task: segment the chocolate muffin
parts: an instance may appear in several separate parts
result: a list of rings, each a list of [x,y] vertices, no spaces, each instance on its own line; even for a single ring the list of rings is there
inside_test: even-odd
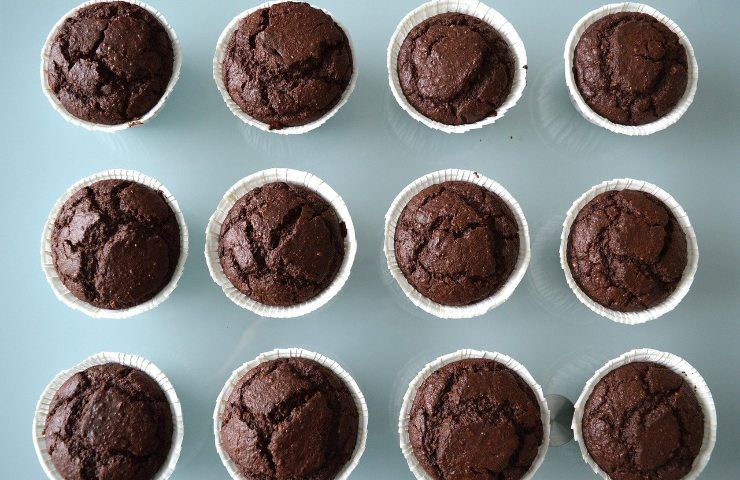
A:
[[[219,259],[225,275],[239,291],[260,303],[273,306],[291,306],[310,300],[325,290],[336,277],[345,255],[344,239],[347,233],[345,226],[332,206],[318,194],[300,185],[276,182],[253,189],[237,201],[231,209],[221,226],[219,242]]]
[[[634,362],[620,367],[610,372],[599,381],[586,402],[582,422],[583,439],[590,456],[612,480],[679,480],[687,474],[703,443],[704,415],[692,388],[681,375],[662,365],[650,362]]]
[[[502,105],[510,93],[514,76],[514,60],[509,46],[502,36],[489,24],[475,17],[459,13],[443,13],[424,20],[410,31],[402,43],[397,60],[397,70],[402,91],[409,103],[423,115],[433,120],[449,125],[471,124],[497,114],[496,109]]]
[[[568,264],[573,278],[580,289],[590,298],[604,307],[621,312],[630,312],[646,310],[663,302],[676,289],[687,263],[687,240],[682,228],[669,208],[656,197],[646,192],[633,190],[603,192],[586,204],[577,215],[570,229],[567,250]]]
[[[515,480],[523,477],[534,462],[544,436],[540,406],[532,389],[518,374],[496,361],[485,359],[467,359],[448,364],[428,376],[417,391],[412,404],[408,428],[409,439],[415,456],[428,475],[437,480],[491,478]]]
[[[350,459],[356,446],[359,426],[359,412],[348,388],[335,373],[315,361],[303,358],[282,358],[262,363],[245,374],[234,388],[223,413],[220,434],[221,445],[242,474],[249,480],[332,480]]]
[[[141,370],[115,363],[110,363],[91,367],[75,374],[62,385],[52,399],[44,430],[46,446],[55,467],[65,480],[115,479],[146,480],[152,479],[164,464],[171,448],[173,433],[172,413],[164,392],[154,379]]]
[[[617,124],[628,125],[641,125],[655,121],[670,112],[685,93],[688,80],[688,64],[686,51],[679,41],[679,37],[665,25],[650,15],[634,12],[622,12],[608,15],[591,24],[580,37],[574,52],[573,73],[577,87],[584,101],[598,114]]]
[[[75,297],[96,307],[115,310],[130,308],[150,300],[170,282],[179,260],[181,248],[179,224],[163,193],[142,184],[128,180],[112,179],[99,181],[80,189],[64,203],[54,223],[51,235],[51,256],[59,278]]]
[[[304,125],[320,118],[335,106],[348,86],[353,72],[353,60],[348,37],[329,15],[305,3],[283,2],[254,12],[242,19],[228,42],[222,64],[222,80],[230,96],[243,112],[275,129]]]
[[[161,99],[173,74],[174,53],[172,42],[165,28],[154,15],[138,5],[121,1],[92,4],[82,8],[65,20],[52,41],[47,69],[47,83],[66,110],[75,117],[98,124],[115,125],[139,119],[152,109]]]
[[[472,183],[460,181],[448,181],[427,187],[414,196],[403,209],[397,223],[394,240],[396,260],[405,277],[412,286],[424,296],[440,304],[459,306],[475,303],[496,293],[509,278],[516,264],[519,253],[519,234],[517,222],[511,210],[501,198],[486,188]]]

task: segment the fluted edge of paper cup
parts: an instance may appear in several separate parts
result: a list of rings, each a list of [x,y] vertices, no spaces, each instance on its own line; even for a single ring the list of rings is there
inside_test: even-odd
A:
[[[664,130],[678,121],[689,108],[695,96],[698,83],[698,65],[693,48],[688,38],[675,22],[657,10],[645,4],[629,2],[624,2],[605,5],[586,14],[575,24],[566,40],[564,53],[565,79],[571,102],[582,116],[591,123],[616,133],[632,136],[638,136],[649,135]],[[617,124],[598,114],[589,107],[581,95],[576,85],[573,70],[574,51],[583,33],[591,24],[608,15],[621,12],[637,12],[651,15],[666,26],[678,36],[680,42],[686,50],[688,69],[688,79],[686,89],[682,97],[669,113],[654,121],[643,125],[633,126]]]
[[[401,191],[395,198],[385,216],[383,251],[390,273],[406,296],[412,303],[426,312],[441,318],[451,319],[470,318],[482,315],[504,303],[513,293],[525,274],[531,258],[530,239],[527,222],[520,205],[503,186],[479,173],[471,170],[447,169],[430,173],[415,180]],[[399,217],[409,201],[422,190],[430,186],[448,181],[464,181],[484,187],[501,198],[510,209],[516,219],[519,233],[519,250],[516,264],[508,279],[493,295],[473,304],[462,306],[453,306],[440,304],[424,296],[409,283],[397,263],[395,252],[395,231]]]
[[[416,393],[423,383],[430,375],[444,366],[461,360],[474,359],[482,359],[493,360],[514,371],[525,381],[535,394],[540,408],[543,431],[543,438],[538,450],[537,455],[526,474],[521,479],[527,480],[533,477],[544,461],[549,446],[550,434],[550,412],[542,388],[523,365],[507,355],[497,352],[483,351],[471,349],[462,349],[455,352],[441,356],[426,365],[412,380],[404,396],[399,416],[398,429],[400,440],[400,447],[411,471],[418,480],[435,480],[426,473],[414,454],[408,434],[408,428],[410,413]]]
[[[117,363],[142,370],[156,381],[165,394],[172,414],[173,428],[172,444],[166,460],[153,480],[167,480],[173,473],[181,453],[184,431],[184,423],[181,405],[173,385],[163,372],[154,364],[150,361],[137,355],[113,352],[101,352],[87,358],[75,366],[56,375],[52,381],[46,387],[38,401],[33,422],[33,438],[34,448],[38,459],[47,477],[52,480],[64,480],[56,469],[46,448],[44,432],[50,405],[59,388],[73,375],[94,366],[111,363]]]
[[[41,57],[40,73],[42,90],[54,109],[68,122],[92,131],[115,132],[142,125],[156,117],[161,111],[172,92],[179,78],[182,61],[180,44],[174,28],[170,25],[159,11],[147,4],[139,0],[89,0],[75,7],[64,15],[60,19],[51,29],[42,48]],[[114,125],[99,124],[78,118],[68,112],[58,99],[48,84],[47,73],[47,66],[50,55],[51,45],[54,40],[59,29],[67,18],[71,17],[79,10],[92,4],[112,1],[119,1],[134,4],[147,10],[162,24],[170,39],[173,50],[173,68],[171,77],[165,90],[158,102],[141,118]]]
[[[224,195],[210,218],[206,230],[205,256],[210,275],[214,282],[220,286],[226,296],[237,305],[261,316],[276,318],[292,318],[307,314],[325,305],[341,290],[348,278],[356,255],[357,245],[353,223],[343,198],[325,182],[311,173],[285,168],[270,168],[252,174],[236,182]],[[238,290],[224,274],[218,253],[221,225],[236,202],[253,189],[274,182],[283,182],[302,186],[318,194],[332,205],[340,220],[346,225],[346,235],[344,240],[345,252],[340,268],[335,277],[326,289],[308,301],[287,307],[271,306],[258,302]]]
[[[596,463],[589,454],[582,435],[582,421],[585,405],[593,390],[601,379],[614,369],[633,362],[653,362],[666,366],[683,377],[689,383],[697,397],[704,414],[704,431],[702,445],[698,455],[694,460],[692,468],[682,480],[692,480],[697,478],[708,463],[710,457],[716,441],[717,417],[714,401],[708,386],[697,370],[685,360],[671,353],[646,348],[630,350],[616,358],[611,360],[595,372],[593,376],[589,379],[574,406],[574,413],[571,427],[585,462],[591,467],[594,472],[607,480],[611,478]]]
[[[462,133],[492,124],[503,117],[508,110],[514,107],[521,97],[526,86],[527,58],[524,43],[511,23],[498,11],[477,0],[433,0],[423,4],[410,12],[402,19],[392,35],[387,51],[387,60],[388,80],[391,91],[399,106],[413,118],[431,128],[448,133]],[[401,46],[411,29],[428,18],[448,12],[461,13],[476,17],[492,26],[504,39],[508,44],[514,59],[514,75],[510,92],[502,105],[496,109],[496,114],[473,123],[461,125],[449,125],[430,119],[417,110],[406,98],[400,85],[397,69],[397,60]]]
[[[336,114],[340,109],[347,102],[355,87],[358,74],[357,54],[351,36],[347,28],[329,11],[316,5],[310,4],[312,8],[320,10],[331,17],[334,22],[343,30],[347,38],[352,57],[352,74],[349,82],[336,105],[319,118],[307,124],[279,129],[271,129],[269,124],[262,122],[243,111],[231,97],[223,82],[222,73],[222,64],[229,41],[242,19],[254,12],[264,8],[268,8],[276,4],[292,0],[267,1],[266,2],[242,12],[232,19],[223,30],[218,39],[213,60],[213,77],[217,87],[224,101],[231,112],[243,122],[251,126],[267,132],[285,135],[300,134],[306,133],[319,127]]]
[[[571,206],[568,210],[563,225],[559,252],[561,269],[564,273],[569,287],[580,301],[594,312],[615,322],[632,325],[639,324],[655,319],[671,311],[678,305],[688,292],[691,286],[698,266],[699,252],[697,239],[686,212],[672,196],[658,186],[645,181],[626,178],[605,181],[593,187],[581,195]],[[580,211],[587,203],[600,194],[609,191],[618,191],[627,189],[642,191],[653,195],[663,202],[671,211],[684,232],[687,242],[687,263],[680,280],[674,291],[661,303],[646,310],[635,312],[620,312],[603,306],[590,298],[575,282],[568,264],[567,253],[569,235],[573,222]]]
[[[359,417],[358,433],[355,448],[350,459],[343,467],[337,475],[334,480],[346,480],[359,463],[366,446],[368,426],[368,408],[363,393],[354,379],[339,363],[321,354],[299,348],[288,348],[286,349],[275,349],[271,351],[262,353],[252,360],[243,364],[232,373],[219,394],[213,414],[213,427],[216,449],[222,462],[231,477],[236,480],[249,480],[239,472],[238,467],[223,448],[220,441],[220,429],[222,422],[222,416],[234,387],[248,371],[263,363],[280,358],[302,358],[312,360],[329,369],[339,377],[349,390],[356,405]]]
[[[77,310],[93,318],[106,318],[117,319],[128,318],[148,311],[156,307],[166,300],[175,289],[183,272],[189,249],[189,237],[184,217],[177,201],[168,189],[157,180],[138,171],[122,169],[111,169],[91,175],[80,180],[65,191],[56,202],[47,219],[42,233],[41,244],[41,266],[48,282],[57,298],[70,308]],[[52,259],[51,248],[51,237],[55,222],[65,202],[79,190],[99,181],[109,179],[118,179],[136,182],[162,192],[168,205],[175,215],[180,231],[180,256],[176,267],[169,282],[152,298],[145,302],[130,308],[117,310],[98,308],[74,296],[59,278]]]

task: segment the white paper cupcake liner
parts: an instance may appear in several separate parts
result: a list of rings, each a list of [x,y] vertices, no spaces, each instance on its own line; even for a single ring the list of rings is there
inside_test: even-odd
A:
[[[438,171],[422,176],[403,189],[394,200],[385,216],[385,228],[383,250],[391,276],[395,279],[407,298],[415,305],[425,311],[440,318],[469,318],[482,315],[504,303],[512,294],[525,274],[531,257],[529,231],[522,209],[514,198],[503,186],[479,173],[469,170],[447,169]],[[447,181],[464,181],[484,187],[499,196],[510,209],[516,219],[519,232],[519,249],[517,262],[507,281],[493,295],[474,304],[462,306],[453,306],[440,304],[424,296],[408,282],[397,262],[395,252],[395,233],[398,220],[407,203],[418,193],[427,187]]]
[[[348,210],[342,198],[324,181],[310,173],[286,168],[272,168],[254,173],[240,180],[229,189],[220,201],[216,210],[210,218],[206,231],[205,258],[211,277],[222,289],[227,297],[239,306],[264,317],[289,318],[305,315],[323,306],[339,292],[348,278],[356,254],[357,246],[354,227]],[[253,189],[274,182],[284,182],[303,186],[315,192],[331,204],[340,219],[345,225],[347,233],[345,239],[345,254],[339,270],[331,284],[317,296],[305,302],[287,307],[271,306],[260,303],[239,291],[224,274],[219,255],[219,242],[222,223],[236,202]]]
[[[341,107],[345,104],[354,90],[358,74],[358,60],[352,39],[349,32],[336,17],[327,10],[312,4],[311,7],[322,11],[331,17],[334,22],[343,30],[347,38],[352,56],[353,71],[349,82],[338,102],[334,107],[319,118],[307,124],[279,129],[270,129],[269,124],[260,121],[244,112],[232,98],[223,82],[222,73],[222,65],[228,44],[234,32],[238,27],[241,20],[252,13],[279,3],[293,0],[279,0],[266,2],[242,12],[232,19],[222,32],[218,39],[213,60],[213,76],[217,87],[225,103],[234,115],[245,123],[264,131],[283,135],[302,134],[318,128],[338,112]]]
[[[685,211],[671,195],[657,186],[642,180],[626,179],[616,179],[603,182],[593,187],[580,196],[572,205],[567,212],[561,235],[560,254],[560,264],[569,286],[579,300],[594,312],[616,322],[632,325],[646,322],[657,318],[669,312],[675,308],[689,291],[698,266],[699,251],[696,236]],[[661,303],[646,310],[635,312],[621,312],[604,307],[590,298],[582,291],[573,278],[568,262],[567,256],[568,240],[572,224],[580,211],[587,203],[600,194],[609,191],[618,191],[627,189],[642,191],[653,195],[662,201],[671,211],[684,232],[687,242],[687,263],[680,281],[673,292]]]
[[[632,136],[649,135],[665,129],[678,121],[688,109],[694,98],[697,89],[698,79],[698,66],[693,48],[688,38],[682,31],[677,24],[655,9],[647,5],[630,2],[625,2],[605,5],[586,14],[575,24],[566,41],[564,53],[565,78],[571,101],[579,113],[590,122],[613,132]],[[679,37],[679,41],[685,47],[688,63],[688,80],[686,89],[683,96],[669,113],[655,121],[644,125],[632,126],[617,124],[596,113],[588,106],[578,90],[573,73],[573,62],[575,49],[584,31],[592,24],[605,16],[620,12],[638,12],[647,14],[655,18],[665,25]]]
[[[79,5],[68,12],[55,24],[47,37],[41,52],[41,60],[40,73],[42,90],[54,109],[68,122],[92,131],[116,132],[145,124],[159,114],[178,81],[181,69],[182,59],[179,41],[174,30],[159,11],[145,3],[138,0],[90,0]],[[66,19],[72,16],[79,10],[92,4],[111,1],[121,1],[137,5],[145,9],[157,18],[165,29],[171,41],[173,50],[173,66],[172,75],[162,96],[156,104],[144,115],[138,119],[115,125],[108,125],[95,123],[78,118],[68,112],[55,95],[48,83],[47,70],[51,47],[58,31]]]
[[[162,389],[169,403],[172,414],[173,431],[172,444],[165,462],[153,480],[166,480],[173,474],[181,452],[184,430],[184,425],[181,405],[175,390],[168,378],[158,367],[148,360],[136,355],[110,352],[102,352],[89,357],[70,369],[60,372],[45,389],[38,401],[33,423],[33,442],[37,457],[47,477],[52,480],[63,480],[62,475],[57,471],[47,450],[44,432],[50,405],[58,389],[70,378],[75,374],[94,366],[111,363],[117,363],[142,370],[155,380]]]
[[[220,431],[223,419],[222,417],[233,389],[247,372],[262,363],[281,358],[303,358],[315,361],[329,369],[339,377],[348,388],[356,405],[359,416],[359,421],[357,439],[354,451],[350,459],[336,476],[334,480],[346,480],[360,461],[366,445],[368,425],[368,408],[363,394],[358,385],[348,372],[343,369],[337,362],[321,354],[298,348],[290,348],[286,349],[277,349],[262,353],[253,360],[245,363],[234,371],[229,378],[218,396],[213,416],[213,425],[216,449],[223,463],[231,477],[236,480],[249,480],[241,474],[238,467],[223,448],[220,439]]]
[[[188,253],[188,232],[184,217],[174,196],[158,180],[133,170],[113,169],[91,175],[77,182],[64,192],[54,205],[44,227],[41,240],[41,265],[47,280],[57,298],[71,308],[79,311],[93,318],[110,318],[121,319],[140,314],[154,308],[166,300],[176,287],[183,272],[185,263]],[[117,310],[99,308],[75,297],[61,281],[53,263],[51,251],[51,237],[55,222],[65,202],[79,190],[99,181],[110,179],[118,179],[132,181],[145,185],[164,194],[165,200],[174,213],[179,226],[180,234],[180,256],[174,272],[168,284],[150,300],[130,308]]]
[[[697,478],[705,467],[709,460],[716,440],[717,416],[713,398],[708,386],[697,370],[686,361],[674,354],[645,348],[629,351],[608,362],[602,367],[589,379],[575,404],[572,425],[572,429],[584,460],[592,469],[596,473],[605,479],[610,480],[608,474],[601,469],[591,457],[585,445],[582,433],[582,420],[586,403],[597,383],[611,371],[624,365],[635,362],[653,362],[666,366],[683,377],[693,389],[704,414],[704,432],[702,446],[689,472],[682,480],[692,480]]]
[[[521,97],[526,84],[527,58],[523,42],[511,23],[496,10],[477,0],[434,0],[423,4],[406,15],[400,22],[391,38],[387,53],[388,82],[393,95],[400,106],[404,110],[413,118],[431,128],[448,133],[462,133],[492,124],[504,116],[506,112],[514,106]],[[474,123],[461,125],[448,125],[428,118],[409,103],[401,87],[397,70],[397,60],[401,46],[410,31],[418,24],[431,17],[448,12],[462,13],[478,18],[491,25],[507,42],[514,58],[514,75],[510,93],[502,105],[496,109],[496,114]]]
[[[411,471],[418,480],[434,480],[423,468],[414,454],[408,433],[408,427],[411,409],[418,390],[430,375],[444,366],[462,360],[483,358],[482,359],[493,360],[516,372],[529,386],[534,392],[540,407],[543,430],[543,438],[536,457],[526,474],[522,478],[522,480],[531,479],[542,464],[544,460],[548,449],[550,437],[550,414],[544,394],[541,387],[523,365],[506,355],[496,352],[482,351],[470,349],[462,349],[455,352],[439,357],[424,367],[411,382],[404,396],[398,423],[398,429],[400,440],[400,447]]]

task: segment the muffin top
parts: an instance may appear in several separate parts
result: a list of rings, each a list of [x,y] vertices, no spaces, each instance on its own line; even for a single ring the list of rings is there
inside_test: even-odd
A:
[[[114,479],[147,480],[153,478],[165,462],[171,448],[173,432],[172,413],[164,392],[154,379],[141,370],[115,363],[109,363],[91,367],[70,377],[57,391],[51,402],[44,431],[46,446],[56,469],[66,480]]]
[[[704,415],[692,388],[681,375],[662,365],[650,362],[634,362],[620,367],[610,372],[598,382],[586,403],[583,415],[582,426],[583,439],[591,458],[614,480],[629,480],[637,478],[647,480],[676,480],[684,477],[689,471],[703,443]]]
[[[96,307],[106,309],[126,309],[148,301],[163,289],[171,279],[180,257],[180,228],[174,213],[168,204],[163,193],[142,184],[127,180],[112,179],[99,181],[80,189],[64,203],[54,223],[51,235],[51,256],[59,278],[75,297]]]
[[[688,79],[686,52],[677,35],[661,22],[650,15],[634,12],[622,12],[608,15],[590,25],[579,39],[574,52],[573,71],[576,85],[584,100],[596,113],[615,123],[625,125],[641,125],[655,121],[672,110],[685,93]]]
[[[326,289],[336,277],[345,255],[344,239],[346,235],[346,228],[331,205],[318,194],[302,186],[279,182],[274,182],[251,190],[234,204],[221,226],[219,242],[219,258],[225,275],[238,290],[254,300],[266,305],[279,306],[295,305],[314,298]]]
[[[447,364],[427,377],[416,393],[411,408],[408,432],[414,455],[427,473],[436,480],[495,478],[515,480],[524,476],[534,462],[543,439],[543,429],[540,406],[532,389],[518,374],[498,362],[487,359],[468,359]]]
[[[275,129],[304,125],[320,118],[337,104],[349,83],[353,72],[353,59],[347,35],[328,14],[305,3],[283,2],[254,12],[242,19],[228,42],[222,65],[222,77],[228,93],[245,113]]]
[[[155,106],[163,95],[172,76],[174,57],[172,42],[164,27],[154,15],[138,5],[117,1],[92,4],[82,8],[64,21],[51,45],[47,76],[49,86],[66,110],[75,117],[98,124],[113,125],[139,119]]]
[[[414,196],[403,209],[397,223],[394,240],[396,260],[405,277],[414,288],[427,298],[444,305],[469,305],[491,296],[504,284],[514,270],[519,254],[519,234],[516,219],[507,205],[498,195],[483,187],[472,183],[460,181],[447,181],[427,187]]]
[[[621,312],[630,312],[646,310],[663,302],[675,290],[687,264],[687,241],[683,230],[669,208],[656,197],[646,192],[633,190],[603,192],[590,201],[580,210],[571,227],[567,250],[568,264],[573,278],[582,291],[590,298],[604,307]]]
[[[282,358],[262,363],[247,372],[235,386],[226,405],[220,430],[220,443],[243,475],[250,480],[332,480],[350,459],[355,449],[359,426],[359,413],[349,390],[342,380],[333,372],[315,361],[302,358]]]
[[[496,109],[502,105],[510,92],[514,75],[514,61],[508,44],[491,25],[475,17],[459,13],[443,13],[424,20],[410,31],[401,45],[397,60],[397,70],[402,91],[411,105],[423,115],[433,120],[450,125],[470,124],[497,114]]]

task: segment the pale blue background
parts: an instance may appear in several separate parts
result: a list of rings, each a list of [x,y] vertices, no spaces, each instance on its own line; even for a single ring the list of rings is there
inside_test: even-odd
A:
[[[147,356],[169,375],[183,403],[186,441],[174,479],[226,479],[213,443],[211,414],[217,394],[234,367],[273,347],[304,346],[334,357],[353,374],[368,399],[370,420],[367,450],[352,478],[360,480],[412,478],[398,447],[396,424],[401,398],[410,379],[428,360],[462,347],[499,350],[521,361],[548,392],[576,398],[587,378],[607,360],[637,346],[667,350],[685,358],[701,372],[715,395],[719,419],[718,441],[704,478],[728,479],[740,476],[740,396],[739,255],[738,189],[738,57],[740,4],[733,1],[653,1],[654,6],[676,21],[692,41],[699,63],[699,87],[694,104],[678,124],[646,139],[619,136],[586,123],[569,103],[563,77],[562,46],[573,24],[599,1],[536,2],[491,1],[515,26],[525,43],[529,59],[528,84],[518,105],[492,127],[451,137],[418,124],[399,108],[388,89],[385,63],[388,40],[398,22],[418,0],[321,1],[348,27],[358,51],[359,81],[346,107],[319,130],[299,137],[284,137],[247,128],[228,111],[214,85],[210,67],[216,40],[228,20],[257,1],[196,1],[152,0],[177,30],[184,56],[180,81],[160,116],[144,127],[117,134],[92,133],[64,122],[48,103],[39,86],[39,51],[50,28],[76,1],[1,0],[0,7],[0,156],[2,163],[0,276],[2,405],[0,409],[2,477],[15,480],[43,478],[31,445],[31,424],[36,399],[54,374],[101,350],[122,351]],[[305,317],[291,320],[263,320],[231,303],[209,277],[203,255],[205,225],[223,193],[241,177],[273,165],[308,170],[322,178],[344,197],[354,220],[360,249],[347,285],[329,305]],[[154,311],[126,321],[92,320],[56,301],[39,266],[39,239],[45,219],[58,196],[77,180],[94,172],[115,167],[137,169],[161,180],[179,200],[191,233],[191,250],[181,282],[169,300]],[[533,258],[523,282],[506,304],[480,319],[451,321],[438,320],[411,306],[387,274],[381,251],[383,217],[392,199],[410,181],[428,172],[449,167],[476,169],[502,183],[520,202],[530,226]],[[698,272],[690,293],[674,312],[644,326],[625,327],[597,316],[580,304],[569,290],[556,258],[562,221],[569,204],[594,183],[623,176],[649,180],[671,193],[687,211],[697,233],[701,253]],[[537,478],[577,479],[594,477],[574,443],[550,450]]]

